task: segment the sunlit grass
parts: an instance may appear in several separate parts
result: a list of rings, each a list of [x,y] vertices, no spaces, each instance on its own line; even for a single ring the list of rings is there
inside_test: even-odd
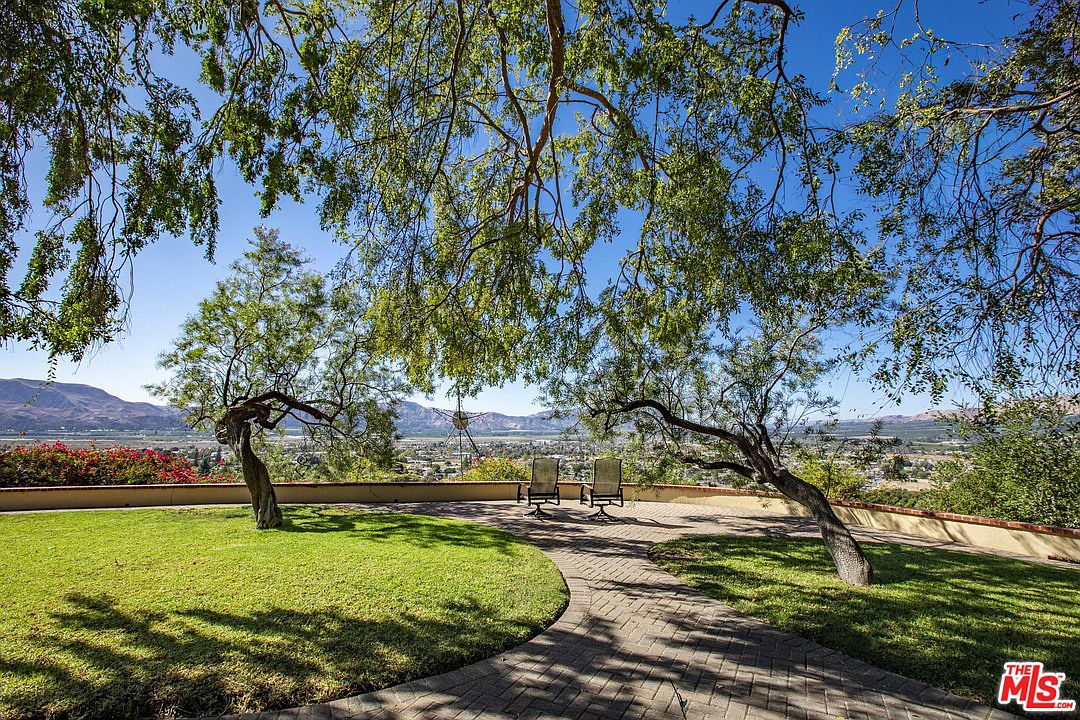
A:
[[[867,543],[863,546],[875,570],[877,585],[859,589],[841,582],[821,541],[804,539],[715,537],[686,539],[662,543],[653,549],[652,558],[668,571],[712,597],[771,624],[886,669],[986,703],[993,702],[1004,661],[1022,659],[1043,661],[1048,670],[1067,673],[1064,697],[1080,698],[1080,571],[993,556],[895,544]]]
[[[558,570],[539,550],[505,533],[478,525],[424,516],[355,511],[323,507],[287,507],[284,529],[259,532],[246,509],[99,511],[0,516],[0,718],[49,717],[100,718],[193,715],[270,709],[326,700],[440,672],[491,655],[531,637],[557,617],[568,597]]]

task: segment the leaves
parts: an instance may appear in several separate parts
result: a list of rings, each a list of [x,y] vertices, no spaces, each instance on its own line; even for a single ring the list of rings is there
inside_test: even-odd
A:
[[[164,234],[186,234],[212,252],[217,226],[217,197],[211,176],[213,155],[197,150],[198,109],[191,94],[154,72],[157,65],[167,65],[175,37],[194,42],[200,30],[170,0],[108,3],[52,1],[12,4],[0,32],[6,60],[0,68],[0,186],[0,339],[25,341],[51,354],[79,360],[90,347],[111,341],[123,326],[126,303],[123,269],[135,253]],[[15,252],[30,222],[26,162],[31,153],[42,152],[48,163],[42,206],[53,219],[37,234],[29,253],[30,261],[21,282],[10,278]]]
[[[962,384],[986,400],[1027,387],[1054,392],[1080,384],[1080,318],[1077,314],[1080,188],[1077,112],[1080,107],[1080,72],[1075,61],[1075,38],[1080,16],[1075,0],[1042,0],[1020,16],[1016,32],[985,45],[940,36],[921,24],[915,3],[915,34],[897,44],[895,28],[907,20],[908,4],[844,30],[837,39],[837,72],[854,70],[861,81],[850,95],[866,108],[879,99],[883,109],[865,121],[843,129],[842,140],[851,149],[861,187],[876,203],[881,240],[904,278],[891,315],[891,327],[879,348],[878,379],[898,392],[927,390],[939,397],[950,384]],[[900,77],[896,100],[886,95],[894,85],[883,78]]]
[[[254,401],[267,411],[255,428],[284,430],[285,422],[302,428],[320,445],[343,443],[391,462],[393,439],[392,406],[400,386],[388,369],[371,355],[361,301],[347,285],[329,289],[323,276],[307,268],[309,260],[296,248],[281,240],[276,231],[256,227],[251,249],[231,267],[230,274],[183,324],[172,347],[161,355],[159,365],[171,373],[169,380],[148,389],[186,412],[192,425],[208,430],[234,410]]]

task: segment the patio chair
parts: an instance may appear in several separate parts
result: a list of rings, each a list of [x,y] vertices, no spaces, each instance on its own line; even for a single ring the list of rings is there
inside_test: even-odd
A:
[[[541,505],[545,503],[560,505],[561,501],[558,484],[559,462],[558,458],[534,458],[532,465],[531,479],[527,486],[523,483],[519,484],[517,491],[517,502],[520,503],[524,497],[526,504],[536,505],[535,509],[525,514],[525,516],[533,515],[539,517],[549,515],[541,509]]]
[[[622,489],[621,460],[616,458],[602,458],[594,460],[594,471],[592,484],[588,486],[582,485],[580,489],[580,501],[582,505],[588,503],[589,507],[599,507],[598,511],[587,518],[599,521],[620,519],[606,513],[606,507],[617,503],[620,508],[624,506]]]

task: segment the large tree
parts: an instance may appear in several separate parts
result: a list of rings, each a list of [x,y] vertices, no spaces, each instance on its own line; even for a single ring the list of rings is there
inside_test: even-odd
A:
[[[467,391],[519,375],[538,380],[586,372],[622,341],[625,327],[648,327],[640,352],[694,344],[734,329],[747,302],[774,333],[797,334],[802,322],[818,323],[828,307],[798,275],[812,265],[837,276],[830,286],[849,307],[859,306],[871,284],[860,277],[866,262],[852,218],[839,216],[828,203],[833,162],[812,128],[811,111],[822,102],[786,64],[787,34],[800,15],[783,0],[755,0],[719,5],[705,17],[671,20],[661,3],[583,1],[568,18],[562,1],[479,0],[407,5],[380,2],[206,4],[207,33],[188,37],[203,59],[203,76],[222,101],[205,125],[207,153],[230,152],[246,178],[261,184],[265,209],[273,209],[281,196],[320,192],[322,221],[355,246],[355,276],[372,294],[369,318],[380,350],[406,359],[410,379],[424,387],[445,376]],[[872,573],[849,534],[835,532],[816,497],[780,471],[783,460],[773,452],[757,457],[761,479],[785,489],[821,520],[844,575],[855,582],[867,582]],[[614,273],[588,278],[589,264],[608,241],[628,248]],[[619,224],[628,218],[642,228],[628,240]],[[761,297],[797,302],[790,310]],[[607,288],[600,300],[590,285]]]
[[[500,297],[531,295],[527,308],[504,302],[495,315],[528,314],[543,331],[544,301],[566,302],[582,284],[579,259],[596,240],[613,236],[619,207],[647,212],[655,190],[696,170],[671,154],[675,136],[715,132],[738,181],[751,167],[739,158],[772,158],[771,170],[790,170],[808,126],[797,128],[809,98],[798,75],[785,66],[786,36],[799,11],[782,0],[748,0],[705,7],[700,18],[672,20],[663,3],[468,1],[402,5],[361,0],[173,3],[169,0],[106,3],[54,0],[12,3],[0,34],[0,109],[0,339],[25,341],[74,358],[120,331],[128,296],[122,281],[138,250],[163,235],[186,233],[213,252],[218,200],[212,169],[215,158],[232,154],[248,180],[261,184],[266,211],[283,195],[323,190],[322,213],[331,225],[389,236],[381,246],[412,282],[402,289],[426,306],[472,312],[403,268],[422,254],[425,270],[467,282],[469,265],[510,260],[493,283]],[[871,116],[838,136],[856,150],[856,171],[868,193],[881,198],[882,228],[905,278],[889,334],[870,338],[882,352],[879,376],[899,392],[918,386],[941,392],[953,376],[990,391],[1036,375],[1076,382],[1077,65],[1075,0],[1041,0],[1016,15],[1013,33],[969,39],[936,31],[915,0],[891,6],[840,33],[838,78]],[[202,63],[201,81],[221,96],[201,112],[194,93],[163,69],[184,64],[191,50]],[[515,323],[504,323],[480,344],[500,347],[483,364],[504,371],[517,364]],[[417,343],[414,358],[420,367],[472,363],[473,351],[443,357],[442,343]],[[432,246],[434,212],[477,242]],[[529,287],[529,262],[565,264],[557,282]],[[477,336],[425,312],[425,326],[467,344]],[[48,161],[41,208],[32,208],[33,157]],[[756,141],[731,132],[730,111],[743,112]],[[461,189],[485,202],[460,203]]]
[[[193,3],[188,11],[153,5],[162,18],[191,25],[181,37],[202,57],[203,79],[221,98],[194,144],[205,158],[231,154],[246,179],[259,184],[267,212],[284,196],[319,196],[322,221],[353,246],[354,277],[371,289],[370,322],[380,350],[405,358],[412,381],[429,388],[440,377],[452,378],[466,391],[517,376],[536,381],[568,374],[572,380],[628,351],[667,357],[674,347],[688,352],[739,330],[769,339],[881,325],[869,305],[883,297],[876,261],[861,238],[862,217],[836,210],[840,140],[866,146],[857,134],[835,136],[816,128],[817,108],[825,103],[788,64],[788,36],[802,14],[784,0],[719,2],[698,17],[680,17],[662,2],[478,0],[407,3],[359,0]],[[834,297],[817,296],[799,281],[804,268],[830,275]],[[786,478],[779,456],[761,478]],[[713,395],[724,396],[723,377],[707,374]],[[1075,317],[1075,298],[1064,297],[1059,316]],[[726,416],[716,424],[743,432],[746,423]],[[865,581],[870,573],[856,561],[851,578]],[[918,376],[900,373],[900,386]],[[853,347],[848,360],[865,358]]]
[[[280,526],[282,519],[267,467],[257,455],[252,438],[291,425],[306,432],[318,446],[345,447],[375,457],[388,457],[387,448],[393,441],[393,402],[397,388],[391,374],[371,357],[366,327],[358,323],[357,299],[347,286],[328,289],[323,275],[306,268],[308,262],[300,251],[279,239],[277,232],[256,227],[251,249],[231,267],[231,273],[184,323],[172,348],[162,354],[159,365],[171,373],[167,380],[149,389],[185,411],[192,426],[212,429],[219,442],[230,447],[239,459],[259,530]]]
[[[374,300],[370,317],[384,350],[407,360],[411,379],[422,385],[447,376],[466,390],[519,375],[540,380],[588,377],[592,368],[603,370],[592,386],[610,389],[614,367],[642,367],[634,357],[670,358],[762,324],[767,335],[793,339],[792,359],[754,377],[770,384],[762,404],[714,421],[715,438],[743,452],[741,468],[806,506],[816,518],[846,580],[869,583],[870,565],[819,493],[791,473],[770,437],[776,392],[793,377],[822,330],[869,319],[868,302],[880,296],[881,279],[861,242],[856,217],[842,216],[829,202],[835,164],[813,128],[812,110],[823,102],[786,63],[787,34],[800,15],[782,0],[720,4],[708,17],[671,20],[660,3],[579,2],[571,16],[559,0],[536,3],[462,0],[435,4],[356,3],[355,16],[273,4],[212,46],[206,57],[228,98],[217,127],[244,171],[261,180],[269,204],[282,193],[322,190],[322,219],[357,247],[355,275],[370,284]],[[631,402],[608,408],[624,412],[650,410],[659,387],[638,376]],[[589,266],[609,241],[627,249],[613,272],[589,278]],[[725,392],[724,375],[702,372],[695,376],[719,403]],[[295,52],[295,75],[253,71],[261,62],[276,68]],[[641,229],[628,238],[619,225],[628,219]],[[679,418],[661,412],[658,418],[675,427]],[[783,342],[764,341],[777,354]]]
[[[854,100],[845,118],[863,118],[841,129],[837,138],[853,152],[855,175],[874,202],[880,233],[903,279],[887,330],[869,338],[878,349],[878,378],[900,392],[923,388],[939,395],[957,382],[987,400],[1019,391],[1080,392],[1080,64],[1077,60],[1080,8],[1076,0],[1040,0],[1015,9],[1015,30],[990,36],[974,27],[943,31],[935,26],[935,8],[904,0],[841,31],[837,40],[839,81]]]
[[[726,473],[736,482],[769,485],[805,508],[815,521],[842,579],[857,585],[870,584],[874,574],[857,541],[838,518],[821,490],[802,479],[792,467],[801,435],[832,415],[836,401],[820,388],[847,352],[835,343],[835,333],[865,325],[875,319],[887,286],[873,254],[861,252],[857,233],[837,233],[830,223],[813,224],[798,218],[765,231],[742,225],[734,236],[721,226],[681,251],[676,260],[658,252],[630,262],[636,277],[632,290],[609,287],[600,300],[601,334],[588,362],[549,382],[553,400],[579,409],[595,432],[610,434],[628,431],[649,441],[664,457],[703,469]]]

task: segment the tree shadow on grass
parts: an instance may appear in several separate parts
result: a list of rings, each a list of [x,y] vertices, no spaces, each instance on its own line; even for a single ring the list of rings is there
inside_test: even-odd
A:
[[[523,610],[510,611],[484,596],[437,596],[411,608],[362,607],[335,603],[334,598],[322,598],[313,609],[274,606],[272,598],[262,608],[257,599],[238,603],[245,609],[233,610],[195,596],[171,603],[172,609],[154,612],[123,601],[110,590],[103,594],[70,593],[60,597],[36,630],[9,644],[0,659],[0,717],[129,718],[204,715],[291,707],[367,691],[452,669],[510,648],[541,631],[562,609],[554,608],[552,617],[528,617]],[[510,556],[520,555],[524,541],[494,528],[424,516],[319,506],[287,506],[284,527],[271,533],[337,533],[343,542],[354,540],[422,548],[436,553],[456,547],[489,549]]]
[[[847,654],[901,674],[985,702],[992,702],[1003,663],[1012,660],[1041,660],[1049,670],[1067,673],[1063,696],[1075,698],[1080,691],[1080,633],[1080,572],[1002,557],[886,543],[863,544],[874,568],[878,585],[860,590],[840,583],[825,549],[816,540],[726,537],[689,539],[659,546],[654,556],[667,569],[703,592],[742,611]]]
[[[161,716],[195,716],[290,707],[359,693],[438,673],[493,655],[536,634],[550,618],[523,619],[499,616],[498,610],[473,597],[448,600],[424,618],[405,612],[369,619],[327,609],[307,611],[270,607],[243,614],[205,608],[168,614],[130,611],[105,595],[68,594],[63,607],[52,614],[57,626],[34,637],[24,657],[0,657],[0,675],[7,676],[9,691],[0,697],[0,714],[21,717],[139,718]]]
[[[286,506],[283,525],[273,532],[302,533],[335,533],[350,534],[362,539],[403,543],[422,548],[451,545],[464,547],[493,549],[505,554],[511,554],[513,548],[521,545],[523,541],[503,531],[490,527],[424,515],[322,506]]]

